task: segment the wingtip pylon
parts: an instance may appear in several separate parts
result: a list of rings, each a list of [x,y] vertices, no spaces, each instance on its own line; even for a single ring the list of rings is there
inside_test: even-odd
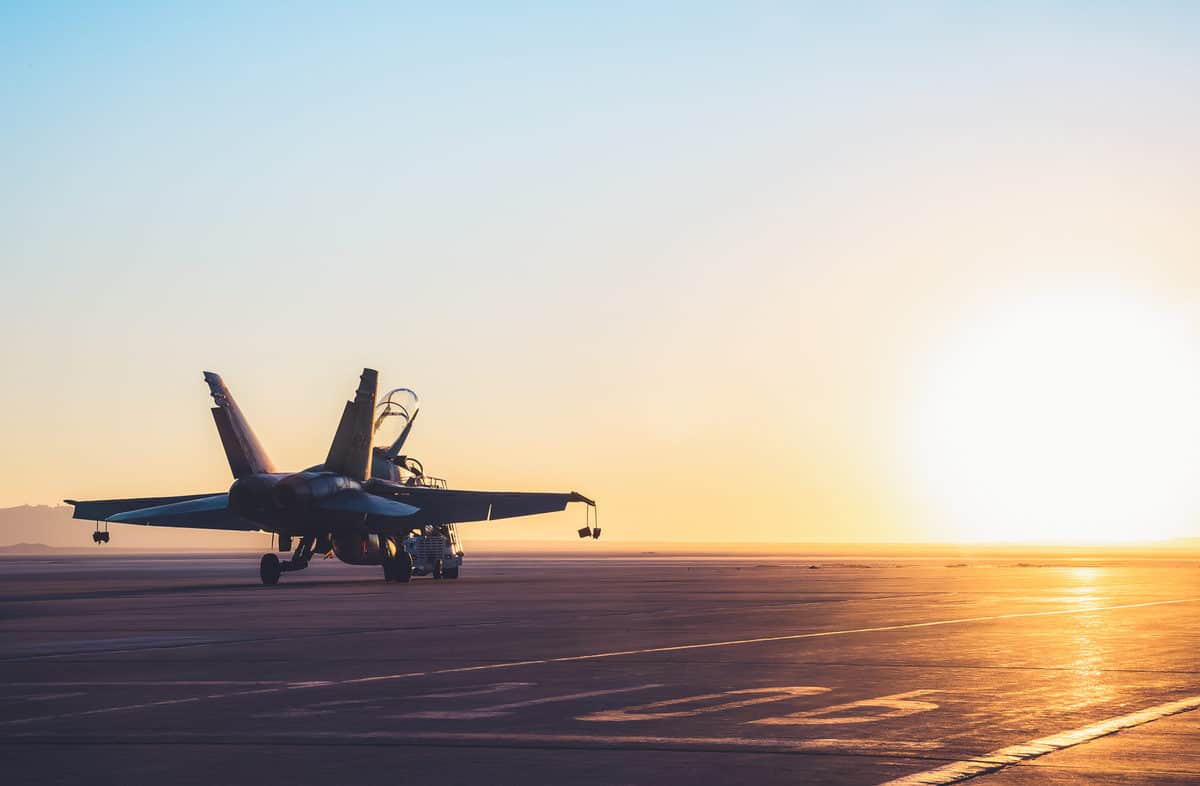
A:
[[[572,491],[570,495],[570,501],[582,502],[593,508],[597,506],[595,501],[576,491]]]

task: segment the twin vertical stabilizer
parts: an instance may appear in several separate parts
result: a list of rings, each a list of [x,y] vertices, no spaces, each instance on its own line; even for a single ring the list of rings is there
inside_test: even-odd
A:
[[[354,400],[347,402],[324,465],[325,470],[360,480],[367,479],[370,464],[373,418],[377,386],[377,371],[368,368],[363,370]],[[203,372],[216,406],[211,411],[234,478],[239,479],[249,475],[274,472],[274,466],[220,376],[212,372]]]
[[[220,376],[212,372],[204,372],[204,378],[210,388],[210,392],[216,406],[212,410],[217,429],[231,469],[235,479],[258,473],[269,473],[274,471],[273,465]]]
[[[354,400],[347,402],[324,465],[325,470],[359,480],[365,480],[368,476],[370,466],[374,411],[377,388],[377,373],[374,369],[364,368]]]

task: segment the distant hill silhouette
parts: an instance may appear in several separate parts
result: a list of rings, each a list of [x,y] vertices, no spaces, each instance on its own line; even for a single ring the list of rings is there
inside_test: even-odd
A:
[[[89,522],[71,520],[72,508],[65,506],[43,506],[24,506],[0,509],[0,545],[7,546],[18,544],[60,547],[89,545],[92,526]]]
[[[0,555],[25,555],[56,554],[62,552],[69,552],[73,549],[67,548],[52,547],[39,543],[18,543],[13,545],[0,546]]]

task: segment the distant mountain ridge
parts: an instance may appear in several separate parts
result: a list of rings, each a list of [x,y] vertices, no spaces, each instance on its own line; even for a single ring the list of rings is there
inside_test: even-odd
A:
[[[22,543],[0,546],[0,555],[29,555],[52,554],[75,551],[74,549],[62,547],[54,547],[39,543]]]
[[[72,519],[72,508],[68,506],[27,505],[0,509],[0,545],[7,546],[22,544],[29,546],[38,545],[61,548],[76,545],[81,546],[90,544],[90,531],[92,527],[89,522],[76,521]]]

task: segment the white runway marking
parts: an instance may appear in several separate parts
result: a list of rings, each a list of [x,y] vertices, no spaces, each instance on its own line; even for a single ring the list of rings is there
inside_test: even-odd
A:
[[[1065,609],[1037,612],[1025,612],[953,619],[815,632],[692,644],[677,645],[523,661],[439,670],[431,673],[437,674],[473,671],[518,666],[589,660],[632,655],[652,654],[710,648],[817,638],[866,633],[898,631],[950,625],[1011,619],[1080,614],[1101,611],[1117,610],[1196,602],[1199,598],[1179,599],[1107,606]]]
[[[420,741],[451,743],[500,744],[534,747],[572,747],[581,746],[591,749],[598,747],[626,748],[631,747],[662,749],[689,749],[784,750],[802,752],[843,752],[860,753],[866,751],[894,755],[935,750],[941,746],[938,742],[914,741],[888,741],[876,739],[848,738],[807,739],[726,737],[674,737],[639,735],[600,735],[586,734],[574,735],[562,734],[418,732],[414,734],[403,733],[402,737]]]
[[[513,710],[527,707],[606,695],[625,693],[662,687],[661,683],[653,683],[630,687],[573,693],[494,705],[461,711],[424,711],[388,716],[392,718],[453,719],[475,719],[499,717],[511,714]]]
[[[1197,602],[1200,598],[1187,598],[1104,606],[1003,614],[815,632],[625,650],[505,662],[413,672],[386,674],[332,681],[295,682],[256,690],[238,691],[139,704],[116,706],[77,712],[0,721],[1,726],[100,714],[249,695],[281,693],[293,690],[372,683],[422,677],[594,660],[635,655],[643,655],[765,643],[770,643],[872,633],[896,631],[1025,618],[1072,615]]]
[[[1187,698],[1155,706],[1130,714],[1107,719],[1094,724],[1021,744],[1005,747],[980,756],[888,781],[880,786],[932,786],[957,783],[981,775],[989,774],[1013,765],[1056,751],[1082,744],[1122,730],[1142,725],[1165,717],[1200,709],[1200,695]]]
[[[248,737],[237,737],[239,743],[262,745],[277,744],[294,745],[300,742],[423,746],[431,744],[454,745],[465,747],[624,749],[635,748],[682,751],[697,750],[721,750],[774,752],[871,754],[897,756],[926,753],[939,749],[942,743],[935,741],[886,740],[874,738],[822,738],[804,739],[730,736],[718,737],[492,732],[385,731],[358,732],[308,731],[255,733]],[[219,732],[155,732],[137,731],[117,735],[75,736],[74,741],[87,743],[133,740],[139,743],[206,743],[227,741],[230,735]],[[37,738],[35,733],[23,733],[13,739]]]
[[[864,723],[907,716],[938,709],[936,702],[916,701],[914,697],[944,692],[940,690],[921,689],[827,707],[815,710],[798,712],[788,715],[754,720],[747,723],[769,725],[830,725]],[[864,714],[859,710],[879,708],[884,712]]]
[[[325,716],[334,714],[335,710],[329,709],[307,708],[291,708],[279,711],[252,714],[251,717],[259,719],[272,719],[289,720],[306,719]]]
[[[27,682],[6,682],[4,686],[31,687],[121,687],[208,686],[263,685],[285,685],[288,681],[280,680],[259,681],[251,680],[135,680],[131,681],[49,681]]]
[[[319,709],[334,708],[353,706],[360,706],[368,704],[376,704],[380,700],[376,698],[368,698],[366,699],[359,699],[337,700],[313,703],[310,707]]]
[[[469,687],[459,689],[423,694],[412,697],[414,699],[436,699],[469,697],[492,694],[514,690],[523,687],[532,687],[536,683],[526,682],[503,682],[488,685]]]
[[[745,689],[682,697],[578,716],[576,720],[594,722],[622,722],[687,717],[719,712],[800,697],[816,695],[829,692],[831,688],[815,686],[782,686]],[[752,696],[706,706],[698,703],[734,696]]]

